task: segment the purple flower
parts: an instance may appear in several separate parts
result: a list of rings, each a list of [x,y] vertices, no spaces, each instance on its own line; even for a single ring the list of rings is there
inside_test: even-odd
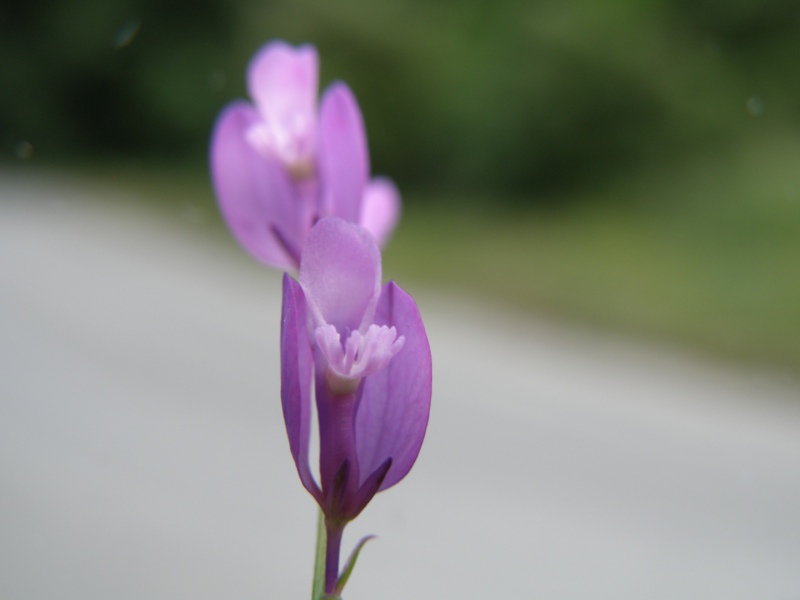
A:
[[[333,217],[320,220],[308,235],[300,266],[299,282],[284,274],[281,340],[281,398],[290,447],[302,482],[324,511],[328,538],[326,590],[329,594],[336,585],[341,534],[346,523],[356,517],[378,491],[385,490],[400,481],[411,469],[419,452],[427,426],[431,394],[431,355],[424,327],[415,301],[392,281],[381,288],[381,255],[373,236],[361,227]],[[314,479],[309,466],[312,379],[314,384],[320,439],[319,483]]]
[[[335,83],[328,88],[317,108],[318,59],[315,47],[308,45],[295,48],[283,42],[275,41],[264,46],[253,58],[247,72],[248,91],[254,102],[236,101],[227,106],[217,119],[212,136],[210,158],[212,179],[223,217],[239,243],[258,260],[281,269],[297,269],[307,234],[316,221],[325,216],[335,216],[366,227],[382,245],[389,237],[399,216],[400,204],[398,191],[388,179],[369,179],[369,160],[363,119],[353,94],[344,83]]]

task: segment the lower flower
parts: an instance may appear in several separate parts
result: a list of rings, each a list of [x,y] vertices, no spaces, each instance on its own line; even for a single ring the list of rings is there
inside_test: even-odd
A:
[[[376,494],[399,482],[410,471],[420,450],[428,422],[432,386],[431,353],[418,308],[412,298],[392,281],[381,288],[381,255],[373,236],[362,227],[334,218],[320,220],[309,233],[300,263],[299,282],[285,274],[283,284],[283,312],[281,334],[281,396],[290,448],[303,484],[324,512],[328,540],[325,586],[327,594],[337,589],[340,541],[345,524],[356,517]],[[308,457],[312,403],[312,380],[320,434],[319,481],[311,474]]]

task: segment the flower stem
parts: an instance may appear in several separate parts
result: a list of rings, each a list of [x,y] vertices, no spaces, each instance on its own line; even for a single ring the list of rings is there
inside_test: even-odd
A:
[[[326,548],[325,591],[326,594],[332,594],[336,586],[338,578],[339,560],[340,548],[344,526],[340,524],[332,524],[326,521]]]

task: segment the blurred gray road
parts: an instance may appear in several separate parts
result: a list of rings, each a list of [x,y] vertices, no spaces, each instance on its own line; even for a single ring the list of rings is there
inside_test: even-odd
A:
[[[34,178],[0,172],[0,599],[288,599],[309,597],[316,512],[294,471],[283,429],[278,396],[279,278],[208,232],[201,211],[187,206],[184,215],[157,215],[123,193],[53,176]],[[434,353],[434,405],[428,436],[417,466],[403,483],[377,498],[347,532],[344,553],[366,532],[380,535],[365,550],[348,588],[347,599],[656,599],[795,600],[800,598],[800,386],[761,374],[738,372],[691,357],[503,313],[412,288],[425,317]]]

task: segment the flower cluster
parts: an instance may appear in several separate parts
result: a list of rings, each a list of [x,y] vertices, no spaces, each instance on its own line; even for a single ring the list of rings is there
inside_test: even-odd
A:
[[[353,95],[343,82],[330,85],[317,109],[318,58],[313,46],[294,48],[282,42],[272,42],[257,53],[248,70],[248,85],[255,105],[242,101],[232,103],[219,116],[211,142],[211,175],[222,213],[239,243],[259,260],[282,269],[299,270],[299,279],[284,274],[281,334],[281,399],[290,448],[302,483],[323,510],[327,535],[325,593],[339,595],[347,574],[339,575],[339,553],[343,527],[360,513],[375,494],[401,481],[415,463],[426,431],[431,397],[431,353],[421,317],[413,299],[392,281],[383,286],[380,245],[388,239],[399,214],[399,195],[389,179],[369,179],[367,144],[362,118]],[[316,408],[320,449],[318,477],[313,476],[309,456],[313,404]]]

